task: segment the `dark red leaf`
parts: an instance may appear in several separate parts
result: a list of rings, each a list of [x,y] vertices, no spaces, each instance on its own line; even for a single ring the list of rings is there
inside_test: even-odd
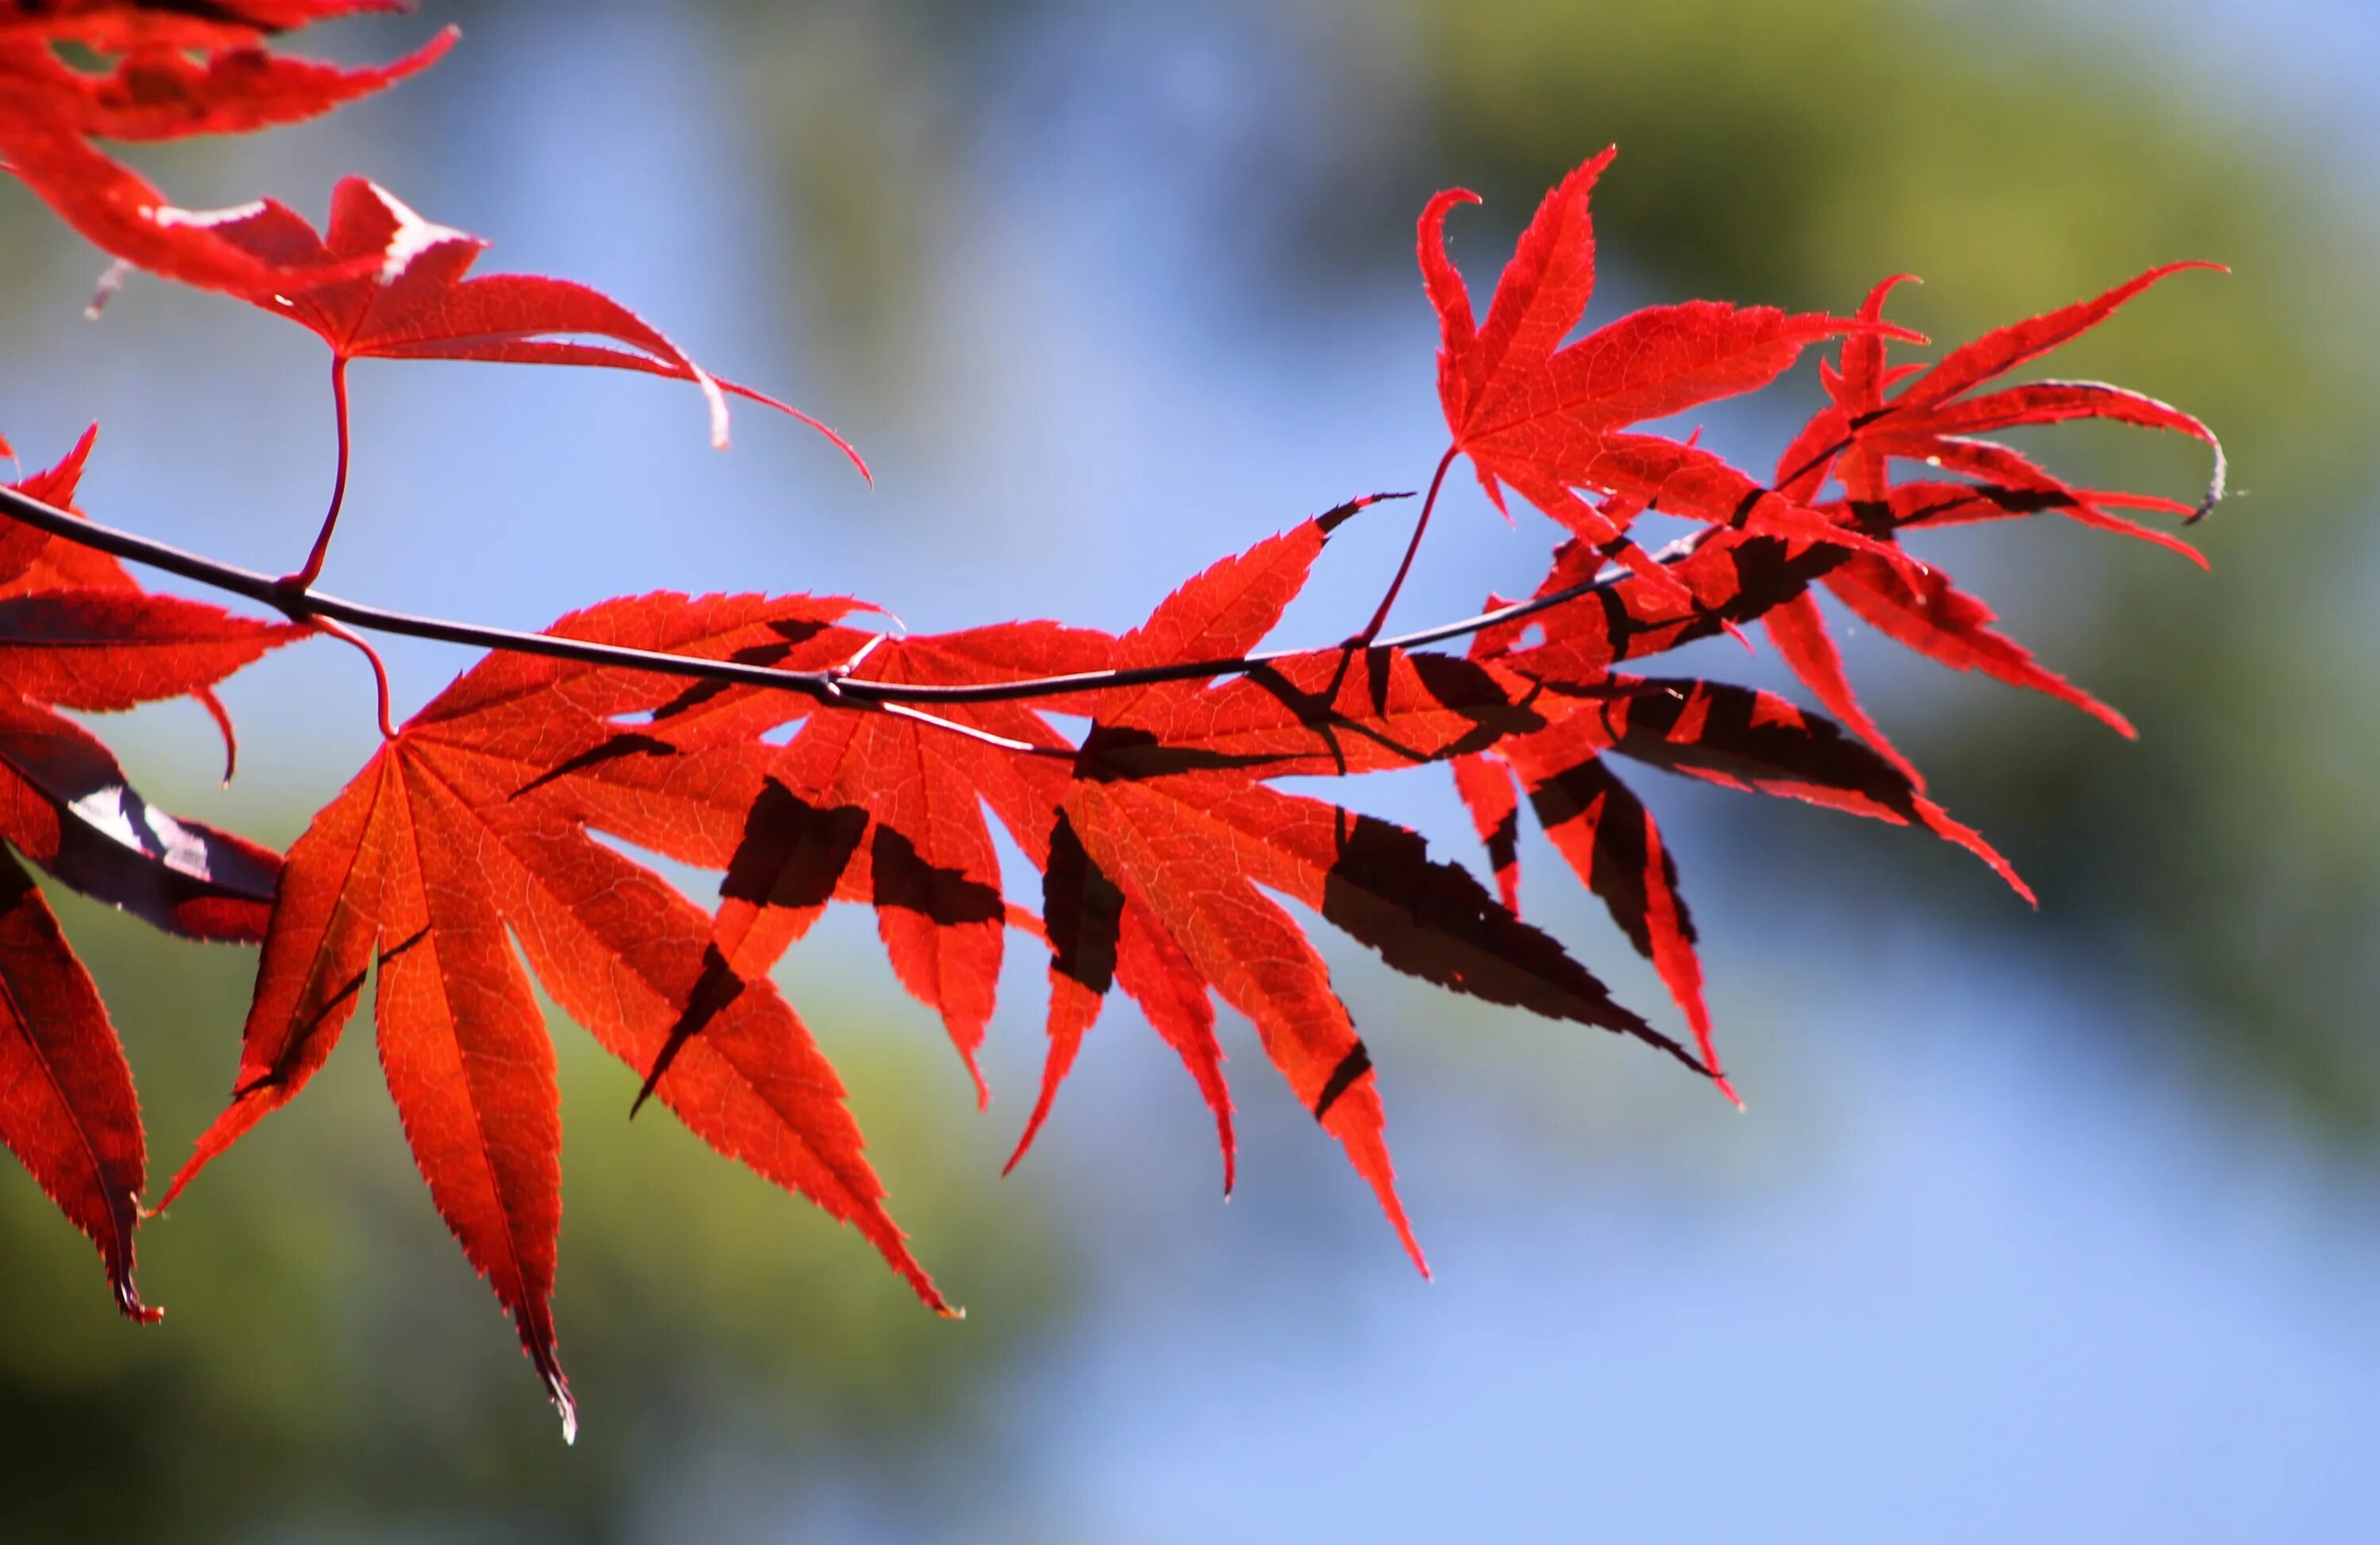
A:
[[[130,787],[112,753],[87,731],[46,709],[0,689],[0,835],[66,884],[94,898],[132,912],[152,925],[190,938],[251,943],[263,937],[281,867],[280,856],[231,833],[155,809]]]
[[[1557,850],[1589,891],[1603,900],[1611,916],[1640,955],[1652,962],[1688,1023],[1707,1070],[1728,1099],[1742,1103],[1723,1073],[1705,998],[1694,929],[1678,886],[1677,870],[1652,815],[1607,766],[1588,724],[1584,719],[1509,743],[1504,753],[1528,792],[1531,807]]]
[[[129,1319],[153,1322],[163,1311],[144,1306],[134,1285],[134,1235],[145,1178],[145,1148],[130,1072],[99,995],[32,881],[14,858],[0,851],[0,1137],[65,1215],[96,1243],[119,1307]]]
[[[1951,819],[1885,758],[1844,735],[1832,722],[1804,714],[1785,700],[1754,689],[1706,681],[1616,678],[1620,690],[1579,716],[1593,718],[1614,752],[1724,786],[1794,797],[1894,823],[1921,825],[1974,853],[2030,903],[2034,896],[2009,864],[1978,833]]]

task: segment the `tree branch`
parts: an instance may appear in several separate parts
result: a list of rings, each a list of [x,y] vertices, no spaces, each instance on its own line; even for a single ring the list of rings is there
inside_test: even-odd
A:
[[[272,608],[299,623],[333,622],[375,632],[691,679],[797,692],[820,701],[868,708],[1029,700],[1105,688],[1246,674],[1314,650],[1281,649],[1212,660],[956,686],[868,681],[850,676],[842,670],[791,671],[732,661],[711,660],[397,612],[301,588],[289,577],[274,578],[88,519],[0,485],[0,514],[71,543],[157,569]],[[1615,570],[1560,591],[1402,636],[1375,639],[1369,648],[1411,649],[1448,640],[1577,601],[1622,581],[1627,574]],[[1696,539],[1689,537],[1664,550],[1664,555],[1689,551]],[[912,714],[947,728],[978,734],[925,714]]]

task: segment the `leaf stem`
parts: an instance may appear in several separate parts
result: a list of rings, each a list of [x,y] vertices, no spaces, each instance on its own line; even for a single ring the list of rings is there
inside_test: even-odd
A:
[[[334,486],[329,505],[317,536],[302,568],[283,578],[283,583],[298,591],[308,590],[320,577],[342,507],[348,477],[350,456],[349,409],[346,373],[348,361],[346,357],[334,353],[331,376],[336,431],[336,462]]]
[[[1379,634],[1412,568],[1443,482],[1459,451],[1459,446],[1450,445],[1435,470],[1410,541],[1398,570],[1371,619],[1361,633],[1348,641],[1351,647],[1361,649],[1370,646]]]
[[[379,725],[384,740],[395,740],[398,734],[393,719],[391,687],[384,663],[377,650],[362,637],[338,622],[321,617],[308,618],[308,624],[314,631],[346,642],[361,651],[371,668],[375,680]]]

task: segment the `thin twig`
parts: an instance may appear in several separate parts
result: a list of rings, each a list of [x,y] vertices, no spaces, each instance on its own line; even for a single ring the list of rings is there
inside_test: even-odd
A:
[[[335,622],[375,632],[696,680],[792,691],[846,706],[921,705],[1020,701],[1109,688],[1247,674],[1316,650],[1282,649],[1225,658],[955,686],[870,681],[840,675],[838,670],[791,671],[728,660],[712,660],[398,612],[293,586],[286,580],[188,552],[171,544],[98,523],[0,485],[0,513],[65,541],[157,569],[273,609],[299,623]],[[1374,640],[1371,649],[1415,649],[1533,615],[1605,590],[1627,578],[1626,571],[1610,570],[1568,589],[1419,631]],[[1690,537],[1665,549],[1661,556],[1689,551],[1697,539]]]

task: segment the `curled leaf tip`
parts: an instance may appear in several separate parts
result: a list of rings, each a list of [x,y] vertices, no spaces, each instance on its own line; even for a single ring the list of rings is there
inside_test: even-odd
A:
[[[1883,278],[1871,290],[1861,309],[1862,320],[1874,321],[1879,317],[1884,304],[1892,291],[1902,284],[1924,284],[1922,277],[1909,273],[1902,273]]]
[[[150,1306],[143,1303],[128,1274],[120,1278],[115,1286],[120,1313],[127,1319],[137,1324],[155,1324],[163,1320],[164,1312],[162,1307]]]
[[[717,386],[723,393],[742,397],[791,418],[811,429],[833,445],[851,464],[868,484],[873,486],[872,470],[864,457],[848,440],[826,422],[778,398],[730,381],[720,380]],[[724,406],[719,410],[723,419]]]
[[[234,780],[237,764],[237,740],[235,727],[227,710],[212,688],[201,688],[192,696],[214,722],[224,743],[225,756],[221,786],[228,788]]]
[[[2228,459],[2220,440],[2210,432],[2206,437],[2214,458],[2207,490],[2192,511],[2184,517],[2184,526],[2195,525],[2205,517],[2227,496]],[[2208,566],[2203,554],[2199,554],[2198,559],[2202,567]]]

